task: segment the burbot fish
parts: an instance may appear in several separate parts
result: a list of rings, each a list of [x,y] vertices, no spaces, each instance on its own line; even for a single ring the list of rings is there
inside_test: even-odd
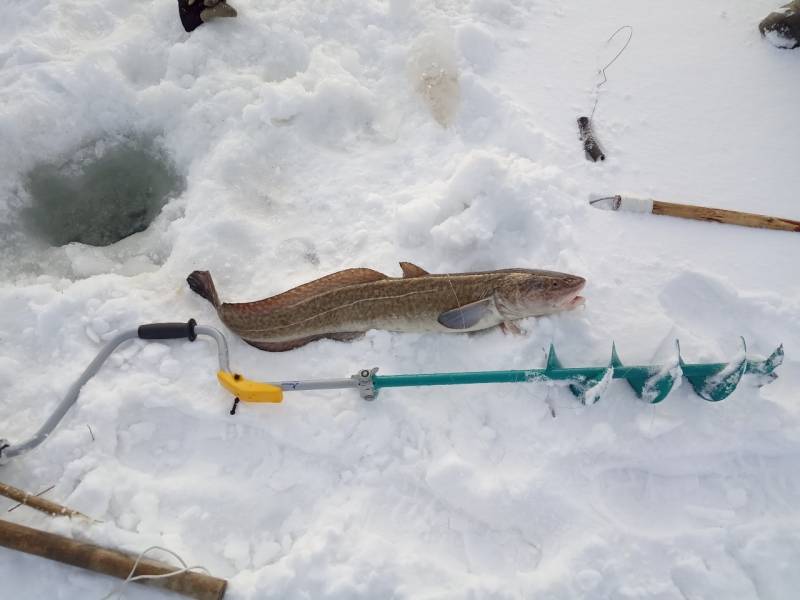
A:
[[[262,300],[242,303],[221,303],[209,271],[195,271],[187,278],[190,288],[213,304],[220,318],[227,327],[253,346],[266,351],[287,351],[319,339],[351,340],[371,329],[408,332],[436,331],[445,333],[478,331],[499,325],[513,327],[514,321],[528,317],[546,315],[574,308],[583,304],[584,299],[578,295],[586,280],[578,276],[545,270],[513,269],[467,273],[431,274],[412,263],[400,262],[403,278],[389,277],[372,269],[360,268],[343,270]]]

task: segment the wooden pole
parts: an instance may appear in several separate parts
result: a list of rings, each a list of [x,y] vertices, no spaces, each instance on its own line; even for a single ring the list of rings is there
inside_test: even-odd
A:
[[[652,213],[656,214],[697,220],[710,221],[750,227],[800,232],[800,221],[737,211],[659,201],[655,200],[652,203]]]
[[[12,486],[0,482],[0,495],[4,496],[17,502],[53,516],[61,516],[76,517],[92,521],[89,517],[79,512]]]
[[[82,568],[121,579],[127,579],[135,563],[135,558],[116,550],[104,548],[6,521],[0,519],[0,546]],[[222,600],[228,581],[197,572],[184,572],[172,576],[159,579],[142,579],[135,582],[169,590],[199,600]],[[141,559],[132,576],[145,575],[162,575],[180,569],[174,566],[149,560]]]

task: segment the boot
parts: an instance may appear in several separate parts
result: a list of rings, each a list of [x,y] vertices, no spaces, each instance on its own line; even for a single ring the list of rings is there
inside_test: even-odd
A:
[[[759,25],[759,29],[763,37],[766,37],[775,47],[790,49],[800,46],[800,0],[794,0],[782,7],[779,11],[770,13],[767,17],[763,19]]]
[[[237,13],[235,9],[229,5],[225,0],[178,0],[179,11],[179,15],[184,28],[187,32],[191,32],[205,22],[218,17],[236,17]]]

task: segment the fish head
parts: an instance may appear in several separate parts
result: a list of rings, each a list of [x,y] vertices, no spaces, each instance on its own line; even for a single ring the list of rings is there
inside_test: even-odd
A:
[[[495,291],[496,304],[501,315],[513,319],[550,314],[575,308],[584,304],[585,300],[579,293],[585,285],[586,281],[583,277],[553,271],[533,270],[517,270],[501,281]]]

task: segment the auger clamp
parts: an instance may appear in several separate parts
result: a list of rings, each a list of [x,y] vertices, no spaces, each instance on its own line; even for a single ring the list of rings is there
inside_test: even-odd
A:
[[[356,383],[356,388],[363,400],[372,401],[376,399],[378,394],[378,390],[375,386],[374,381],[374,375],[378,370],[378,366],[371,369],[363,369],[356,374],[352,375],[351,377]]]

